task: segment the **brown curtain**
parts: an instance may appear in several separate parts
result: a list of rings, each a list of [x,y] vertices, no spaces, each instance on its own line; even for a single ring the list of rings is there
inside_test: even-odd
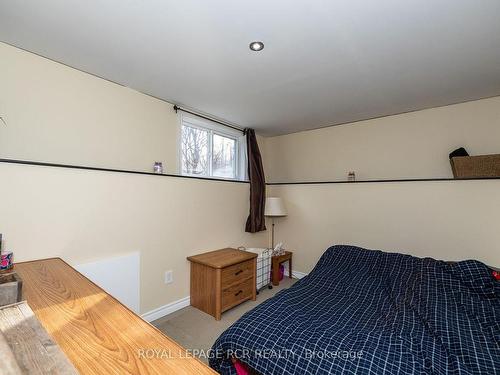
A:
[[[264,213],[265,201],[265,179],[261,155],[255,135],[255,131],[252,129],[246,129],[246,136],[248,160],[248,175],[250,183],[250,209],[248,218],[247,218],[245,231],[248,232],[253,233],[266,230]]]

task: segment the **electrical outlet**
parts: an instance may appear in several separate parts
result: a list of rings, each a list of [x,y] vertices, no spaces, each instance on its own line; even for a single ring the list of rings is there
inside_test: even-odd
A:
[[[169,284],[173,282],[173,271],[171,270],[165,272],[165,281],[164,279],[165,284]]]

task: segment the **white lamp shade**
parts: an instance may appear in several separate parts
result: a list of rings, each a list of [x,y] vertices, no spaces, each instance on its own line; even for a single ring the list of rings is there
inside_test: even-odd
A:
[[[264,215],[267,216],[276,217],[283,216],[287,216],[287,212],[284,204],[282,199],[277,197],[268,197],[266,200],[265,206],[265,210]]]

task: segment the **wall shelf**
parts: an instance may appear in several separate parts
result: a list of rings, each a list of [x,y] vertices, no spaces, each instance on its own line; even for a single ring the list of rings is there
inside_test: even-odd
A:
[[[155,176],[160,177],[171,177],[187,179],[192,179],[212,181],[226,182],[237,183],[248,183],[248,181],[233,180],[225,179],[203,177],[189,176],[173,174],[156,174],[158,173],[130,170],[118,169],[95,167],[76,165],[53,163],[30,161],[26,160],[6,159],[0,159],[0,163],[16,164],[36,166],[50,167],[63,168],[85,170],[98,171],[120,173]]]
[[[15,164],[49,167],[97,171],[132,174],[162,177],[167,177],[213,181],[248,184],[248,181],[233,180],[225,179],[202,177],[178,175],[179,174],[158,174],[151,172],[147,172],[132,170],[106,168],[75,165],[21,160],[0,158],[0,163]],[[426,182],[467,181],[490,180],[500,180],[500,177],[484,177],[480,178],[462,178],[458,179],[452,178],[421,178],[399,179],[385,179],[369,180],[347,181],[309,181],[287,182],[269,182],[265,184],[269,186],[292,185],[311,185],[334,184],[349,184],[372,183]]]
[[[473,178],[421,178],[399,179],[386,179],[368,180],[346,181],[313,181],[291,182],[270,182],[266,184],[271,186],[288,185],[306,185],[329,184],[348,184],[371,183],[378,183],[411,182],[427,182],[432,181],[436,182],[443,181],[466,181],[489,180],[500,180],[500,177],[477,177]]]

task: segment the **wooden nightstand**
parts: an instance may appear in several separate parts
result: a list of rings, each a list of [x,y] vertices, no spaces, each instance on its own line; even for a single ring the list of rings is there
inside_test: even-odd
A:
[[[187,258],[191,263],[190,286],[190,301],[191,305],[215,317],[216,320],[220,320],[223,312],[249,299],[256,300],[256,264],[257,254],[250,252],[228,248],[192,256]]]
[[[285,251],[284,255],[274,256],[272,258],[272,282],[274,286],[278,286],[279,284],[279,268],[280,264],[286,261],[290,262],[289,263],[289,278],[292,278],[292,257],[293,253],[289,251]]]

